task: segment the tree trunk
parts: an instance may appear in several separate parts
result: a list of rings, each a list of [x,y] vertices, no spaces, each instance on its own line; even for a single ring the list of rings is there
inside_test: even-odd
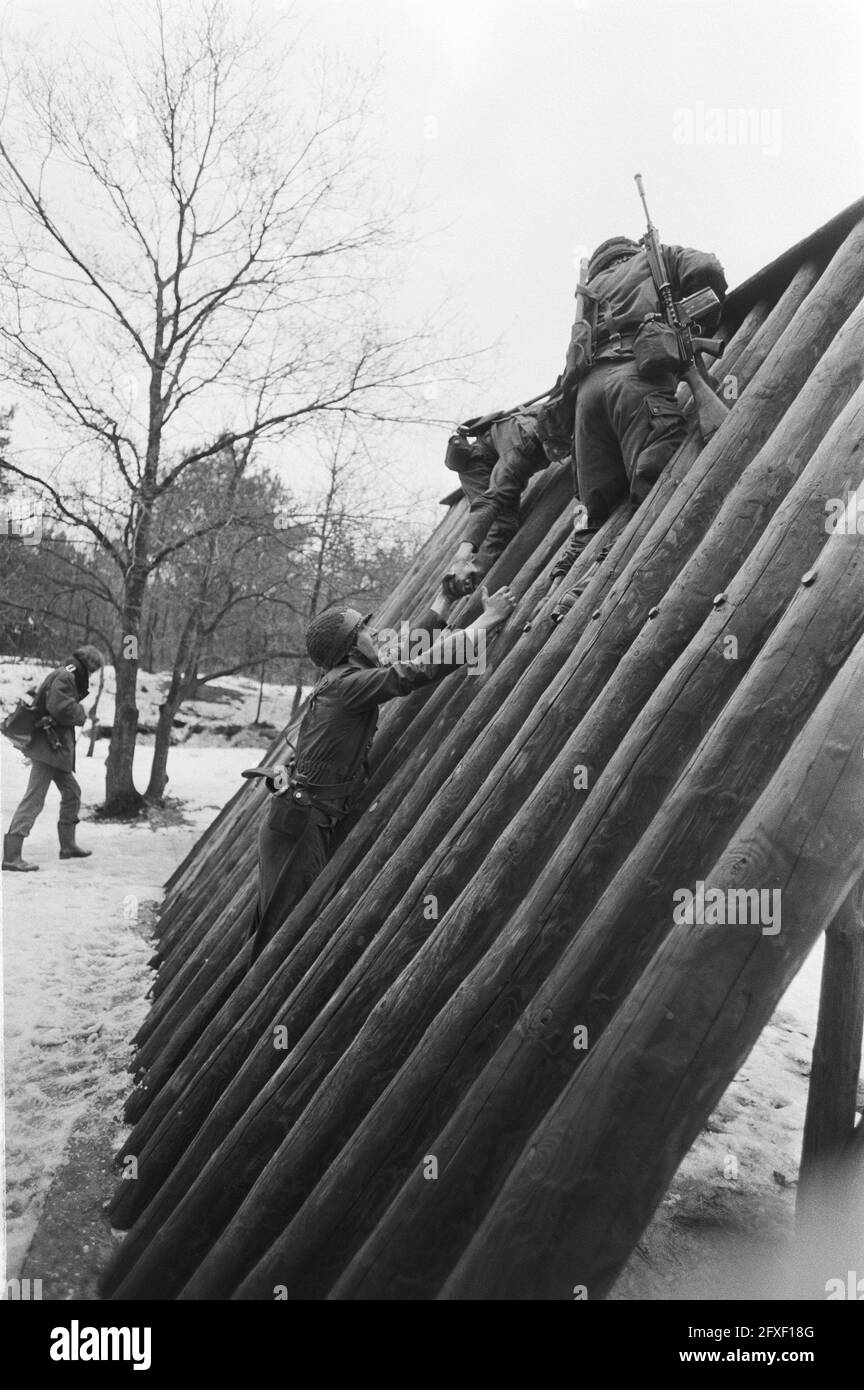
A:
[[[138,667],[137,644],[137,628],[140,617],[140,596],[143,591],[143,577],[127,585],[127,601],[124,608],[124,628],[115,665],[116,692],[114,721],[106,764],[106,801],[101,809],[103,815],[125,817],[139,814],[145,801],[134,785],[133,767],[139,716],[136,697]]]
[[[174,719],[183,701],[183,695],[179,692],[172,698],[168,698],[160,705],[159,709],[149,781],[145,794],[146,801],[153,803],[161,803],[168,782],[167,763]]]
[[[184,701],[193,695],[197,687],[198,647],[192,633],[198,615],[194,612],[187,620],[164,701],[160,704],[149,782],[145,795],[147,800],[154,803],[161,803],[168,782],[167,765],[173,722]]]
[[[92,758],[98,734],[99,725],[96,719],[99,701],[104,687],[104,667],[100,667],[97,691],[89,711],[91,725],[86,756]]]

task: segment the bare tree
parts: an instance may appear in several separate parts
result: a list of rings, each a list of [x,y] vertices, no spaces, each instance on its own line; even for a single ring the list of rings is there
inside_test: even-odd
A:
[[[141,805],[131,772],[138,724],[136,694],[143,602],[154,571],[167,557],[154,538],[154,511],[190,466],[259,440],[283,440],[322,412],[377,422],[409,415],[415,389],[447,368],[429,358],[425,335],[387,327],[381,307],[384,255],[394,247],[394,216],[371,201],[370,151],[364,146],[368,96],[355,78],[310,69],[285,41],[221,0],[196,0],[188,7],[152,1],[143,8],[110,11],[117,27],[103,54],[65,54],[55,65],[25,49],[7,66],[0,148],[0,198],[3,202],[0,334],[6,375],[32,410],[57,427],[58,451],[38,467],[7,453],[4,461],[18,476],[40,485],[57,518],[95,541],[119,573],[116,714],[107,763],[106,811],[124,814]]]
[[[302,631],[294,598],[306,529],[301,523],[287,525],[292,499],[276,479],[260,475],[248,476],[252,444],[249,440],[227,447],[208,469],[199,463],[186,471],[175,486],[168,507],[160,506],[157,522],[164,559],[150,601],[163,609],[174,607],[169,682],[159,709],[147,800],[160,800],[168,783],[167,764],[173,723],[183,703],[215,679],[258,666],[263,659],[296,659]],[[184,537],[193,532],[197,539],[187,544]]]
[[[375,608],[403,570],[421,539],[423,528],[417,525],[418,497],[394,490],[385,448],[380,441],[373,455],[365,435],[348,416],[333,420],[316,421],[313,451],[320,481],[313,498],[305,547],[306,566],[294,595],[305,626],[324,608],[343,601]],[[300,705],[304,686],[315,678],[315,669],[303,652],[295,661],[293,714]]]

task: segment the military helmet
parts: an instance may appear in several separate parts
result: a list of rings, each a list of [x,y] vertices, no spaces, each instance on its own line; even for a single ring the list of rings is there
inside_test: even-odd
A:
[[[351,646],[359,628],[371,615],[363,615],[353,608],[340,606],[326,610],[314,618],[307,629],[306,638],[307,651],[312,661],[325,670],[329,670],[345,657]]]
[[[83,662],[91,673],[101,667],[105,664],[105,659],[103,653],[95,646],[91,644],[84,644],[73,651],[72,655],[74,660],[76,658]]]
[[[595,249],[590,259],[587,273],[589,281],[595,276],[605,270],[617,259],[634,255],[639,249],[639,244],[631,239],[623,236],[617,236],[603,242]]]

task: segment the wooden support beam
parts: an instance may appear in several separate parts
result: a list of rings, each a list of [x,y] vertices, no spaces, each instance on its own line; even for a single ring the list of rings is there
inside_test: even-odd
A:
[[[854,1133],[862,1053],[862,1032],[864,1028],[864,879],[855,886],[826,930],[819,1012],[814,1045],[797,1193],[796,1216],[806,1222],[811,1199],[820,1197],[846,1159]]]

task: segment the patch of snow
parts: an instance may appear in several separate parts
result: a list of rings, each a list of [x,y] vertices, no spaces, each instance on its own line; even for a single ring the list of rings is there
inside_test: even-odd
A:
[[[122,1104],[132,1085],[127,1070],[132,1038],[147,1013],[153,946],[146,933],[146,904],[161,899],[163,884],[222,806],[237,789],[241,770],[260,761],[260,748],[173,748],[169,757],[170,795],[181,800],[188,825],[81,821],[78,842],[93,851],[91,859],[59,861],[56,828],[58,795],[54,786],[24,848],[25,857],[41,866],[38,874],[3,873],[0,882],[5,1041],[6,1278],[18,1276],[52,1179],[62,1163],[71,1132],[83,1113],[96,1104],[116,1113],[118,1147],[122,1138]],[[4,829],[26,786],[30,765],[4,740],[0,740],[0,796]],[[92,760],[86,757],[80,740],[76,773],[83,790],[83,816],[104,799],[106,742],[98,742]],[[135,766],[137,786],[145,785],[151,750],[139,748]]]

